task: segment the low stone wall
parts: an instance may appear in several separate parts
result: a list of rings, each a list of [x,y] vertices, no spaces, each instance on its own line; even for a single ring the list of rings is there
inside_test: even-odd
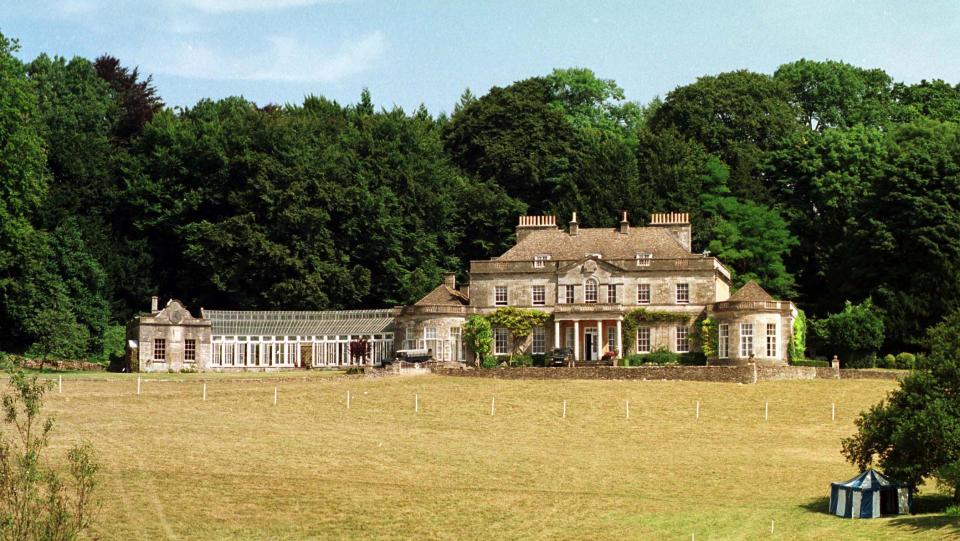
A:
[[[895,380],[900,380],[909,375],[910,371],[906,370],[880,369],[838,369],[840,379],[872,379]]]
[[[761,365],[757,367],[757,381],[803,380],[806,379],[815,379],[819,376],[815,367],[795,366],[763,366]]]
[[[569,367],[547,368],[535,367],[492,369],[458,369],[434,368],[433,372],[440,375],[470,377],[483,377],[501,379],[529,379],[550,380],[573,379],[630,380],[673,380],[742,383],[751,383],[755,380],[753,366],[658,366],[622,367],[597,366],[595,367]]]
[[[660,366],[616,367],[606,366],[545,368],[537,367],[481,369],[432,367],[432,372],[439,375],[450,376],[521,380],[527,379],[548,380],[576,379],[589,380],[670,380],[737,383],[754,383],[765,381],[807,380],[820,379],[877,379],[898,380],[907,375],[909,371],[873,369],[840,369],[828,367],[786,366],[758,366],[749,364],[737,366]]]

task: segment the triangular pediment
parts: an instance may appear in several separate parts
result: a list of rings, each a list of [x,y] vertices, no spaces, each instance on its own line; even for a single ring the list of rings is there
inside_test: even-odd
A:
[[[598,271],[603,271],[609,274],[621,273],[624,270],[617,266],[607,262],[602,259],[588,256],[579,260],[560,267],[557,272],[561,275],[568,274],[579,271],[579,273],[586,277],[594,274]]]

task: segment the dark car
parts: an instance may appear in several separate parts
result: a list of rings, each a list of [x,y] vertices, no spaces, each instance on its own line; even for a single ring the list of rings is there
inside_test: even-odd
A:
[[[573,348],[555,348],[545,357],[549,366],[568,366],[572,364],[573,360]]]
[[[394,357],[394,362],[420,363],[429,361],[433,358],[432,350],[428,349],[410,349],[406,350],[397,350]]]

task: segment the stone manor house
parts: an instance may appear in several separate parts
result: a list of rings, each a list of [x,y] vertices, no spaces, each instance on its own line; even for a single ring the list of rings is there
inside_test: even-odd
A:
[[[196,318],[178,301],[172,299],[161,309],[155,296],[149,313],[135,318],[127,328],[131,371],[200,370],[263,370],[306,367],[335,367],[361,363],[378,364],[391,358],[397,349],[426,349],[438,361],[473,361],[472,353],[463,346],[463,327],[469,315],[489,314],[505,306],[541,310],[551,315],[548,325],[536,328],[516,350],[537,355],[559,347],[571,348],[577,362],[595,362],[606,356],[618,358],[630,352],[646,353],[661,349],[684,354],[696,348],[694,323],[701,315],[715,321],[715,353],[707,358],[710,364],[764,363],[785,364],[796,311],[792,302],[776,300],[752,281],[731,295],[731,274],[717,258],[691,252],[691,227],[687,213],[654,213],[646,227],[631,226],[624,212],[616,228],[580,228],[575,212],[566,229],[559,228],[555,216],[520,216],[515,245],[500,256],[470,263],[470,284],[458,287],[453,273],[445,275],[444,282],[413,305],[385,309],[337,311],[226,311],[202,309]],[[494,355],[506,355],[515,349],[508,329],[494,328]],[[656,314],[678,316],[642,319],[630,336],[625,333],[625,318],[639,307]],[[363,340],[368,352],[365,362],[351,355],[351,344]]]

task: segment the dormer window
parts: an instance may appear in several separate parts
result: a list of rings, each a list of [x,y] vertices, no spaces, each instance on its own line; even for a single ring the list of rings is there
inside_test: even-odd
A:
[[[584,257],[598,259],[602,259],[602,254],[600,253],[586,253]]]
[[[534,257],[534,268],[545,268],[545,263],[551,259],[551,254],[539,254]]]
[[[650,266],[652,259],[653,255],[650,253],[642,252],[638,252],[635,257],[637,266]]]

